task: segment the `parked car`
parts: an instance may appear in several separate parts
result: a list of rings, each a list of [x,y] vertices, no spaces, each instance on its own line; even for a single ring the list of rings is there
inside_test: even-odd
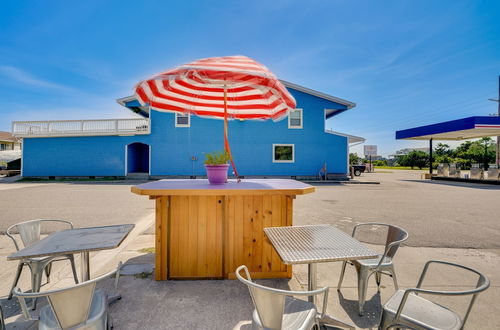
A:
[[[366,165],[351,165],[352,168],[355,176],[360,176],[361,174],[361,173],[365,172],[366,168]]]

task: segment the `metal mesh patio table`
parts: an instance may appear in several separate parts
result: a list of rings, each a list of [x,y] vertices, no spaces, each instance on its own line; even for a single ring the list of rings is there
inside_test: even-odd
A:
[[[94,251],[112,249],[117,248],[128,235],[135,225],[131,224],[126,224],[122,225],[118,225],[94,227],[82,228],[78,228],[55,232],[40,240],[8,256],[7,260],[14,260],[19,259],[61,255],[71,253],[81,253],[81,281],[88,281],[90,277],[89,252]]]
[[[289,265],[298,264],[308,264],[308,290],[316,290],[316,264],[326,262],[367,259],[376,258],[378,253],[369,248],[354,238],[333,226],[327,225],[308,225],[304,226],[279,227],[264,228],[264,231],[284,263]],[[354,326],[329,316],[325,316],[320,322],[327,324],[350,328],[354,328]],[[314,303],[314,296],[309,299]]]

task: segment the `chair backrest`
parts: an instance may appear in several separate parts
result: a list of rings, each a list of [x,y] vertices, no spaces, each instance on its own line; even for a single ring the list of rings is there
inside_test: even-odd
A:
[[[399,241],[399,244],[394,245],[388,250],[387,255],[388,257],[393,258],[402,242],[407,240],[409,235],[408,234],[405,230],[399,227],[392,225],[387,225],[388,229],[386,243],[386,249],[391,243]]]
[[[352,235],[353,236],[355,235],[356,231],[359,227],[366,226],[370,226],[387,227],[387,234],[385,246],[386,253],[385,255],[391,258],[393,258],[397,251],[401,243],[407,240],[409,235],[407,231],[397,226],[392,225],[383,223],[370,222],[368,223],[361,223],[356,225],[353,230]],[[389,247],[392,243],[392,245],[389,249]]]
[[[284,311],[285,301],[285,296],[279,290],[266,287],[253,282],[248,271],[247,267],[243,265],[237,268],[236,273],[237,278],[247,286],[250,292],[254,306],[265,329],[281,329]],[[243,278],[240,273],[243,269],[247,278]]]
[[[50,304],[54,314],[61,328],[66,329],[76,326],[83,323],[87,320],[91,305],[96,284],[96,282],[89,283],[85,283],[81,286],[76,286],[71,288],[67,288],[61,291],[52,293],[47,295],[47,298]]]
[[[18,297],[24,314],[28,318],[29,316],[24,298],[33,298],[46,296],[56,319],[62,329],[66,329],[74,327],[87,321],[94,294],[96,283],[115,274],[116,274],[115,289],[117,284],[119,273],[122,263],[120,261],[118,268],[99,277],[70,287],[38,293],[22,293],[15,287],[13,294]]]
[[[73,224],[69,221],[61,220],[38,219],[36,220],[32,220],[19,223],[11,226],[7,229],[6,234],[13,240],[17,250],[20,250],[20,247],[17,242],[13,235],[13,230],[18,232],[24,247],[29,246],[40,239],[41,229],[41,224],[44,222],[53,222],[64,223],[69,225],[69,227],[73,228]]]
[[[473,274],[477,274],[478,278],[475,288],[470,290],[448,291],[424,290],[428,293],[437,295],[460,296],[468,295],[472,295],[471,299],[464,317],[462,320],[462,328],[463,328],[469,316],[476,299],[479,294],[489,288],[490,282],[487,276],[480,272],[476,270],[469,267],[458,264],[445,261],[433,260],[429,260],[425,265],[418,282],[416,288],[420,290],[424,280],[429,268],[430,264],[441,264],[450,267],[450,268],[461,269],[468,271]],[[398,309],[398,315],[400,312]]]

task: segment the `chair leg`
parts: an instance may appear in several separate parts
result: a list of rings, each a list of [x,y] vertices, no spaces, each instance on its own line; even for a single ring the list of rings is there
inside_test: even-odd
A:
[[[76,268],[75,264],[74,257],[73,255],[68,255],[68,259],[70,260],[72,270],[75,283],[76,284],[80,283],[78,281],[78,280]]]
[[[364,305],[366,298],[368,281],[369,273],[368,268],[362,267],[356,267],[358,275],[358,294],[359,312],[359,316],[363,316],[364,312],[363,307],[364,309]]]
[[[45,271],[46,277],[47,279],[47,283],[50,283],[50,277],[52,265],[52,262],[51,262],[47,264],[44,269]]]
[[[380,272],[376,272],[375,274],[375,278],[377,286],[377,292],[380,292],[380,287],[382,274]]]
[[[39,267],[32,267],[32,275],[31,279],[32,285],[32,292],[40,292],[41,284],[42,279],[43,269],[39,269]],[[37,298],[34,298],[32,304],[32,309],[35,310],[36,308]]]
[[[14,288],[17,286],[22,270],[24,266],[24,264],[23,262],[19,262],[16,272],[16,273],[13,284],[8,297],[8,300],[12,299],[13,293]]]
[[[342,265],[342,267],[340,276],[338,284],[337,290],[340,291],[343,280],[345,274],[346,266],[347,262],[345,260]]]
[[[391,274],[392,279],[393,277],[394,286],[396,291],[399,290],[396,274],[395,270],[393,265],[391,265],[388,269],[388,270]]]

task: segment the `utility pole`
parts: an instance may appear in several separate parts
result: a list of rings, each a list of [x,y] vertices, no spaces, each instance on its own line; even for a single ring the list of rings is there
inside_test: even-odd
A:
[[[497,136],[496,147],[496,156],[495,163],[498,165],[496,166],[500,165],[500,136]],[[498,88],[498,99],[488,99],[491,101],[497,102],[498,104],[498,115],[500,118],[500,77],[499,75]]]

